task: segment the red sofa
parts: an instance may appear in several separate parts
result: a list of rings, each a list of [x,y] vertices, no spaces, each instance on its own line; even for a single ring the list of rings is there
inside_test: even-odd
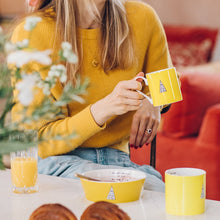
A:
[[[180,74],[181,88],[183,96],[183,101],[173,104],[168,112],[162,115],[161,127],[157,135],[156,168],[162,175],[164,179],[165,170],[178,167],[191,167],[203,169],[207,172],[207,178],[206,197],[209,199],[220,200],[220,62],[216,63],[208,63],[210,58],[210,51],[207,55],[207,64],[188,67],[179,66],[177,69],[181,69]],[[150,154],[150,147],[145,145],[141,148],[137,149],[131,149],[131,160],[139,164],[149,164]],[[178,64],[178,59],[176,59],[177,64]]]

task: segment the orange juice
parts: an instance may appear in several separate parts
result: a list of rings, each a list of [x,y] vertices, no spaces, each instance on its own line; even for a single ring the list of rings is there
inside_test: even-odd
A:
[[[36,183],[37,177],[37,160],[36,158],[28,157],[16,157],[12,160],[11,161],[11,168],[12,182],[13,186],[17,187],[22,188],[34,187]]]

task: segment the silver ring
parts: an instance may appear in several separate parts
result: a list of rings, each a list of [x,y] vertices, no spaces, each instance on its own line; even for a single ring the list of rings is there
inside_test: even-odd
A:
[[[147,133],[150,133],[148,134],[152,133],[152,129],[145,129]]]

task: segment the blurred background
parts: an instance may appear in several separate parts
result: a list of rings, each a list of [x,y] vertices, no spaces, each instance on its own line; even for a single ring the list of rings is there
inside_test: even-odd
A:
[[[148,3],[154,7],[158,13],[163,22],[167,24],[188,25],[194,25],[214,27],[220,27],[219,20],[220,22],[220,12],[219,14],[220,6],[220,0],[141,0]],[[12,18],[23,13],[24,13],[25,9],[24,5],[26,0],[0,0],[0,13],[1,17],[6,18]]]
[[[138,0],[143,1],[149,4],[155,9],[158,14],[164,25],[186,26],[190,26],[203,27],[210,28],[218,30],[220,29],[220,0]],[[10,24],[10,20],[25,13],[26,9],[25,8],[25,4],[26,0],[0,0],[0,19],[1,25],[7,27],[8,24]],[[211,60],[214,61],[220,59],[220,52],[218,53],[216,52],[220,51],[219,47],[219,50],[212,53],[213,56]],[[216,40],[214,47],[220,46]]]
[[[188,25],[194,25],[214,27],[220,27],[219,20],[220,22],[220,12],[219,14],[220,6],[220,0],[141,0],[148,3],[154,7],[158,13],[163,22],[167,24]],[[12,18],[23,13],[24,13],[25,9],[24,5],[26,0],[0,0],[0,13],[1,17],[6,18]]]
[[[13,17],[21,14],[24,13],[25,9],[24,4],[25,4],[25,0],[0,0],[0,13],[2,17],[10,18],[14,18]]]

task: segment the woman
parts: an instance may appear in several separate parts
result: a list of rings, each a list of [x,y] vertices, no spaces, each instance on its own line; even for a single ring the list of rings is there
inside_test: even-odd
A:
[[[39,173],[74,178],[74,173],[101,168],[124,167],[141,170],[147,173],[145,188],[154,190],[163,191],[164,187],[160,174],[150,166],[138,166],[130,161],[128,145],[136,148],[151,142],[156,133],[160,120],[160,107],[155,107],[135,90],[142,90],[149,95],[148,88],[142,88],[141,83],[133,79],[137,75],[143,76],[147,73],[172,66],[163,29],[158,17],[151,7],[141,2],[118,0],[30,0],[30,4],[35,8],[34,12],[43,18],[35,29],[29,46],[41,50],[56,48],[63,40],[71,43],[74,51],[80,60],[76,65],[67,64],[68,70],[68,79],[74,83],[78,72],[82,79],[89,78],[91,86],[87,89],[88,94],[84,97],[86,104],[75,103],[69,104],[64,111],[66,117],[42,124],[39,129],[39,135],[46,136],[50,131],[54,134],[61,133],[65,135],[76,131],[77,137],[71,140],[71,147],[63,141],[53,141],[39,146]],[[15,30],[12,38],[14,42],[24,40],[27,36],[22,23]],[[59,97],[63,85],[57,85],[52,92],[55,99]],[[17,107],[13,108],[13,115],[16,120]]]

